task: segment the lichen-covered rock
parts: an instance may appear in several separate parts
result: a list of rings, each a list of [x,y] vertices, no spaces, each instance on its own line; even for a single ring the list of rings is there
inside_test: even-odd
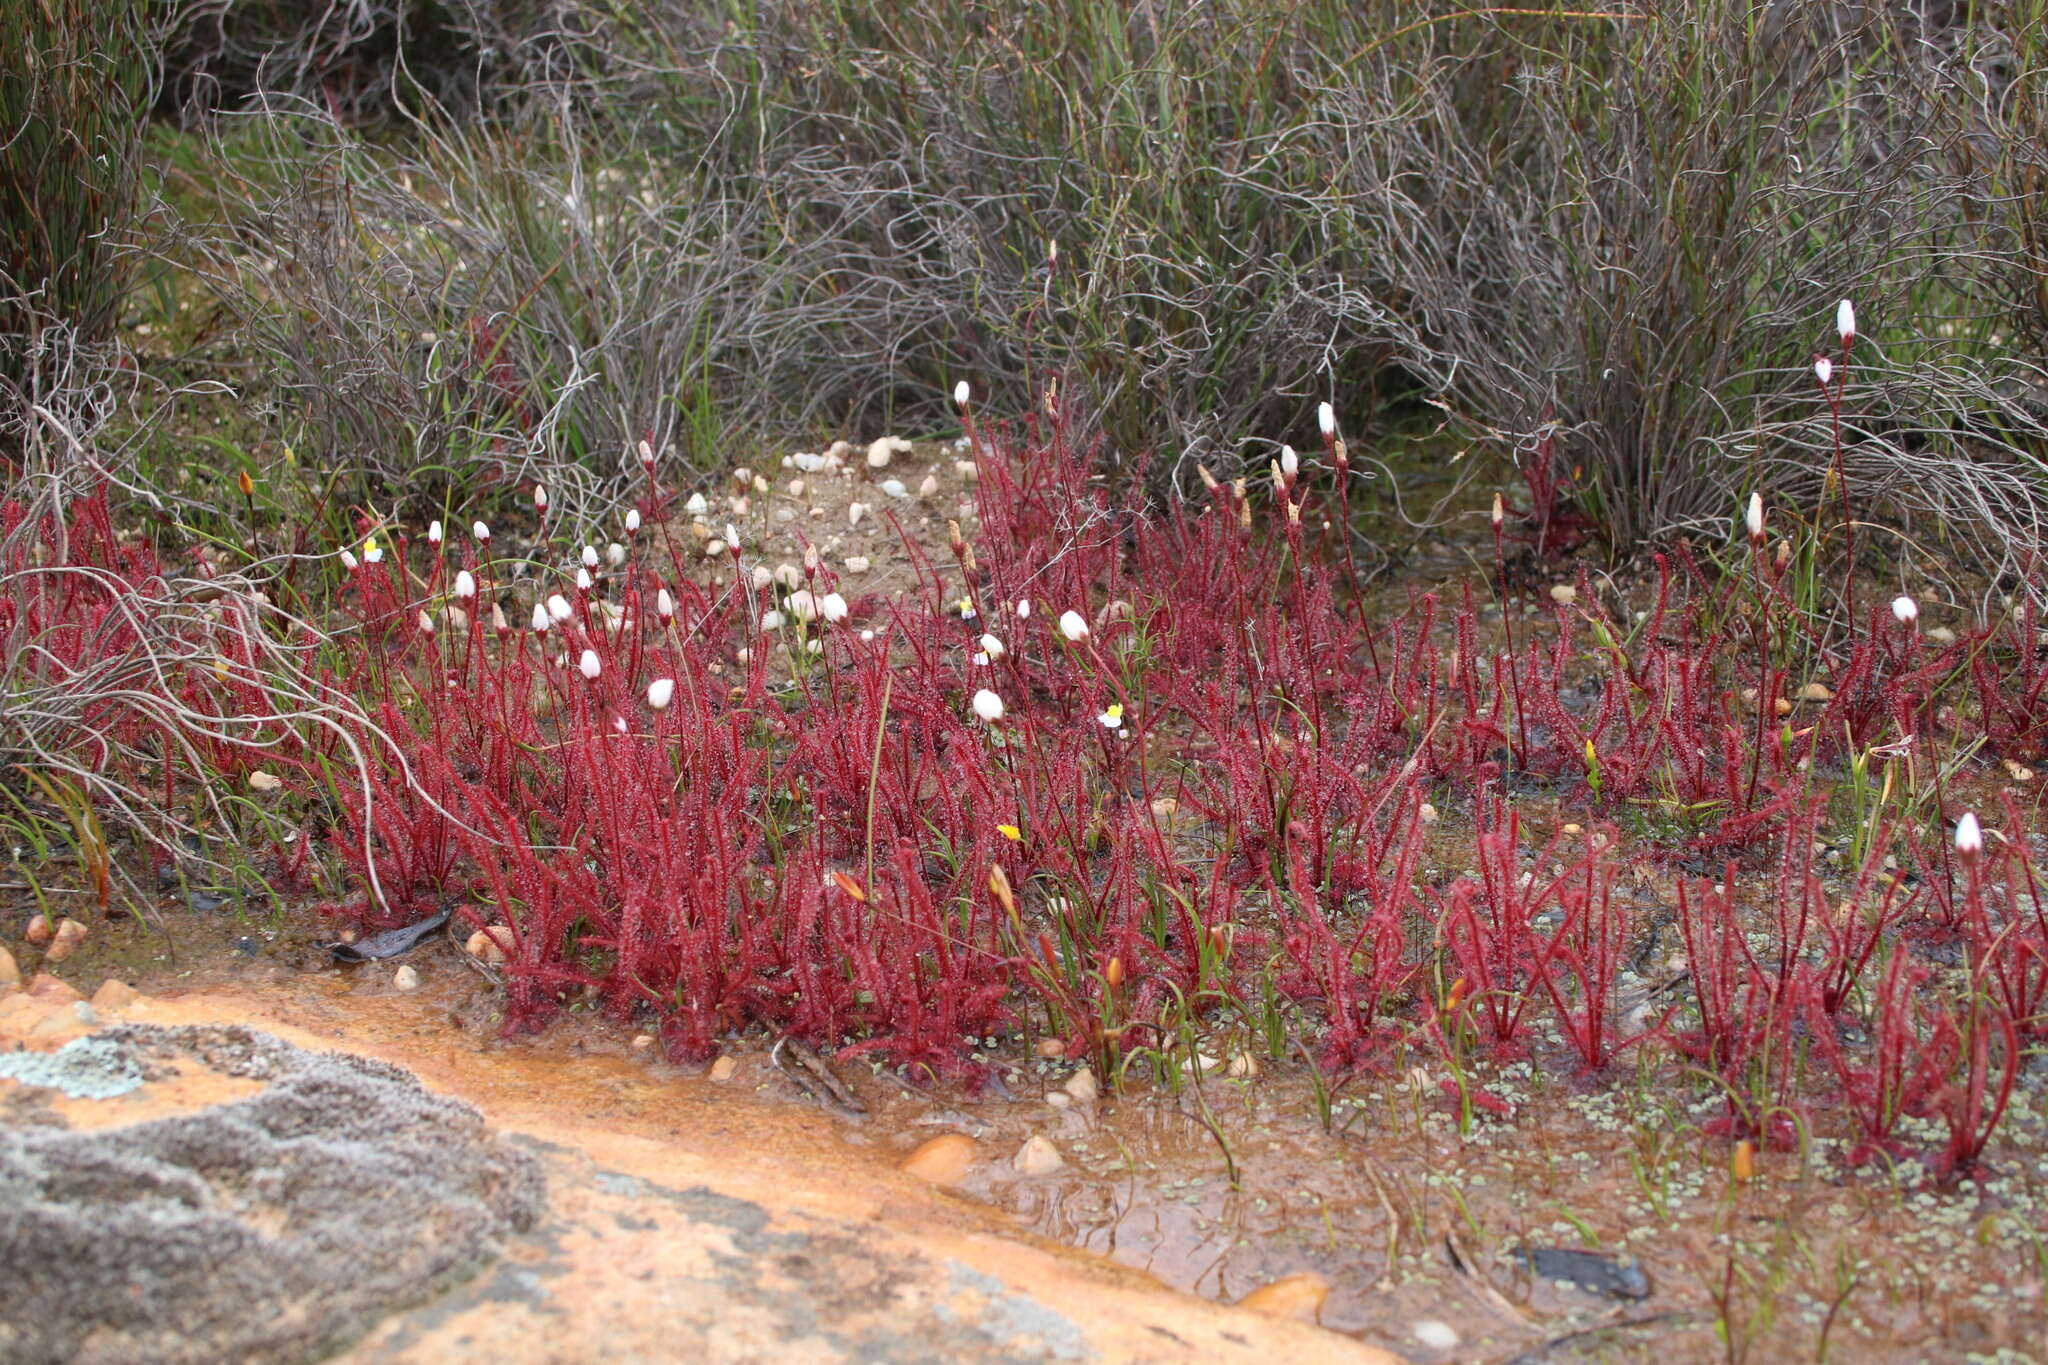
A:
[[[8,1311],[0,1316],[0,1359],[24,1365],[78,1361],[299,1362],[331,1352],[388,1313],[431,1297],[493,1256],[501,1237],[531,1227],[544,1205],[539,1163],[495,1136],[470,1106],[432,1094],[400,1068],[346,1055],[311,1053],[246,1028],[124,1026],[73,1043],[39,1064],[62,1080],[120,1086],[190,1061],[264,1085],[256,1094],[191,1113],[89,1132],[38,1124],[0,1131],[0,1265],[10,1266]]]

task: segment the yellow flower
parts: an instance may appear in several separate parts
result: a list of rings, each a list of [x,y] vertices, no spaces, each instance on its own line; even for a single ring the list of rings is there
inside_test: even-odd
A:
[[[1022,837],[1020,827],[1012,824],[998,824],[997,829],[1004,837],[1014,842],[1021,842]]]

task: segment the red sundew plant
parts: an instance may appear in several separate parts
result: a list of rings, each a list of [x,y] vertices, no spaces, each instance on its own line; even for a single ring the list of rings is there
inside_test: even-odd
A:
[[[1925,854],[1909,803],[1863,836],[1863,862],[1839,877],[1816,856],[1834,764],[1868,752],[1903,779],[1980,739],[2010,757],[2029,745],[2041,665],[2014,626],[1937,651],[1906,616],[1877,614],[1840,648],[1817,641],[1763,552],[1716,582],[1686,552],[1661,560],[1640,614],[1585,578],[1506,640],[1465,589],[1448,612],[1430,592],[1369,620],[1321,523],[1339,494],[1297,459],[1267,489],[1213,481],[1205,498],[1152,513],[1116,506],[1093,475],[1092,452],[1057,417],[1011,435],[976,424],[979,526],[930,556],[906,539],[917,583],[907,595],[852,599],[820,559],[790,582],[765,583],[746,547],[686,563],[666,529],[631,525],[614,556],[553,525],[537,566],[493,555],[487,535],[353,544],[329,634],[313,638],[229,600],[167,685],[186,711],[219,722],[198,753],[219,774],[277,773],[329,823],[280,859],[298,879],[325,849],[362,896],[340,913],[366,927],[400,924],[451,901],[474,927],[505,926],[506,1027],[525,1032],[577,1007],[649,1029],[674,1058],[703,1059],[741,1029],[791,1036],[929,1076],[975,1074],[969,1037],[1044,1026],[1106,1062],[1161,1044],[1172,1020],[1221,1027],[1258,1015],[1334,1070],[1377,1066],[1403,1039],[1434,1039],[1456,1017],[1494,1050],[1598,1076],[1629,1050],[1668,1043],[1729,1096],[1726,1132],[1779,1137],[1805,1100],[1796,1058],[1809,1040],[1869,1156],[1897,1149],[1900,1116],[1939,1117],[1950,1126],[1949,1170],[1978,1162],[2010,1098],[2017,1043],[2040,1035],[2048,996],[2048,928],[2026,845],[1998,842],[1968,874]],[[154,559],[113,537],[102,503],[41,534],[106,567],[37,580],[17,509],[0,624],[37,659],[77,661],[122,630],[124,596],[158,591]],[[1624,971],[1651,928],[1620,878],[1726,849],[1722,880],[1680,879],[1677,900],[1690,991],[1621,1019]],[[279,641],[322,662],[308,694],[349,702],[320,727],[263,712]],[[1931,917],[1967,952],[1966,983],[1918,965]],[[1473,814],[1472,877],[1437,871],[1465,848],[1424,814],[1434,804]],[[146,725],[86,740],[90,761],[132,765],[156,732]],[[1523,837],[1554,813],[1585,807],[1591,832]],[[1417,991],[1436,969],[1463,982],[1441,1016]],[[163,745],[150,778],[174,796],[183,783]],[[1804,677],[1828,680],[1826,701],[1787,696]],[[1978,705],[1962,715],[1952,694],[1967,671]],[[645,460],[648,515],[667,498]],[[1897,848],[1919,879],[1884,875]]]

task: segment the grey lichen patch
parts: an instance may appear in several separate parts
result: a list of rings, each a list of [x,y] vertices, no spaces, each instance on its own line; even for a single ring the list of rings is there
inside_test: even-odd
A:
[[[0,1054],[0,1078],[11,1079],[23,1085],[56,1090],[73,1099],[90,1100],[113,1099],[136,1090],[146,1082],[142,1069],[119,1043],[101,1034],[73,1040],[52,1053],[20,1052]]]
[[[248,1029],[122,1027],[97,1036],[89,1056],[112,1074],[146,1076],[162,1064],[197,1060],[219,1072],[263,1082],[259,1093],[187,1114],[85,1133],[45,1128],[0,1131],[0,1264],[10,1267],[8,1310],[0,1319],[0,1359],[27,1365],[83,1360],[297,1362],[318,1359],[389,1313],[426,1299],[489,1260],[503,1236],[531,1227],[544,1203],[538,1162],[492,1135],[473,1108],[430,1093],[402,1069],[346,1055],[310,1053]]]

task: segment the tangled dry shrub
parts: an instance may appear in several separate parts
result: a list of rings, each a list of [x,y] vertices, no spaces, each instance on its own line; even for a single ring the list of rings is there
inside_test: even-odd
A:
[[[1864,320],[1846,399],[1849,482],[1864,507],[1932,513],[1916,530],[1957,536],[1992,568],[2017,569],[2041,537],[2048,403],[2038,356],[2017,345],[2006,289],[2031,268],[2014,225],[2018,200],[1985,169],[1983,152],[2012,140],[1985,97],[1994,29],[1933,29],[1885,7],[1773,6],[1706,0],[1595,33],[1577,25],[1500,32],[1477,52],[1446,37],[1351,77],[1333,99],[1359,135],[1338,176],[1379,247],[1383,294],[1404,361],[1449,400],[1466,432],[1523,445],[1551,433],[1562,456],[1585,469],[1609,532],[1624,545],[1701,519],[1724,524],[1745,485],[1801,507],[1815,504],[1832,447],[1827,412],[1808,366],[1815,352],[1835,350],[1831,318],[1838,296],[1853,297]]]
[[[1958,15],[1887,6],[1796,6],[1733,0],[1536,15],[1381,4],[968,6],[760,5],[743,14],[677,1],[637,7],[554,6],[498,30],[506,54],[489,121],[421,123],[397,150],[348,136],[311,109],[268,121],[248,186],[229,185],[211,264],[258,354],[285,372],[280,414],[329,450],[373,461],[387,490],[411,488],[415,470],[541,478],[603,497],[622,449],[650,433],[701,457],[743,431],[950,425],[956,379],[1022,410],[1060,376],[1122,454],[1165,453],[1143,466],[1173,477],[1264,460],[1328,397],[1356,431],[1391,397],[1441,404],[1458,434],[1508,453],[1547,439],[1618,547],[1726,514],[1750,486],[1811,508],[1833,432],[1808,368],[1839,296],[1856,298],[1867,326],[1845,389],[1849,475],[1859,516],[1894,516],[1988,571],[2021,569],[2040,540],[2048,411],[2037,347],[2043,282],[2038,99],[2030,91],[2045,31],[2038,6],[2015,2]]]

